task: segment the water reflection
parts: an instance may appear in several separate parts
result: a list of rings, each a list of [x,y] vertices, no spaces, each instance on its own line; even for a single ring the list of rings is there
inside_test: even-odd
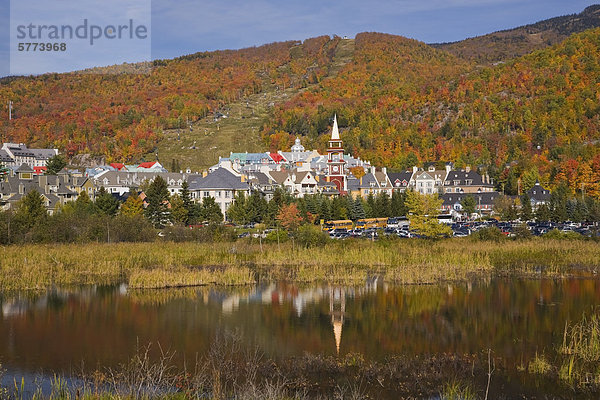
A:
[[[390,287],[377,277],[372,277],[362,286],[300,285],[281,282],[241,288],[198,288],[171,290],[133,291],[123,285],[116,287],[93,286],[75,290],[58,288],[35,294],[28,293],[6,294],[0,296],[2,314],[0,320],[0,361],[9,371],[56,371],[69,373],[81,367],[116,366],[130,356],[138,343],[159,342],[165,348],[176,351],[180,362],[205,353],[217,331],[225,329],[240,330],[247,346],[259,346],[268,357],[283,358],[307,352],[332,355],[353,352],[364,354],[365,358],[380,359],[393,354],[434,354],[443,353],[474,354],[490,348],[509,366],[526,365],[536,351],[552,355],[561,339],[565,322],[576,322],[600,303],[600,281],[593,279],[535,280],[492,280],[419,287]]]

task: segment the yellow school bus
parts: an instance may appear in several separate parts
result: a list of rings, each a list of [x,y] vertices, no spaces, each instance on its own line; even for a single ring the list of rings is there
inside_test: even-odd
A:
[[[350,230],[353,228],[353,224],[351,220],[335,220],[333,221],[329,221],[325,222],[323,226],[323,230],[327,231],[331,231],[337,229],[343,229]]]
[[[364,219],[359,219],[356,224],[356,227],[360,229],[379,228],[383,228],[387,227],[387,224],[388,218],[368,218]]]

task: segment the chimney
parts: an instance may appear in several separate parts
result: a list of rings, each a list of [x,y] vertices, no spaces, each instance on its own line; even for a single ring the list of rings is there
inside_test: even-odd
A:
[[[382,170],[383,174],[387,175],[387,168],[386,167],[382,167]]]
[[[203,170],[202,175],[203,178],[207,176],[208,174],[207,170]]]
[[[243,183],[247,181],[247,176],[245,174],[241,174],[240,176],[242,184]]]
[[[453,166],[448,163],[445,167],[447,175],[450,171],[451,171],[452,167]]]
[[[417,166],[413,166],[412,170],[413,172],[413,174],[417,172],[418,170]]]
[[[471,169],[471,167],[470,166],[466,166],[465,168],[465,172],[469,173]]]

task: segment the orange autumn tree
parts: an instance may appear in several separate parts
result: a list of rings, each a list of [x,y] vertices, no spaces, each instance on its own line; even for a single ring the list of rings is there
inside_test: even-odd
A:
[[[286,230],[291,232],[296,231],[302,222],[302,218],[296,204],[292,202],[291,204],[282,206],[276,218],[279,222]]]

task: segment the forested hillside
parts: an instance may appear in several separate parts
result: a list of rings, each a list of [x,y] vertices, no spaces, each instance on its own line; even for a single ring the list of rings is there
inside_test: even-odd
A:
[[[460,57],[472,60],[481,63],[491,63],[509,60],[558,43],[575,33],[579,33],[589,29],[600,27],[600,5],[588,6],[582,13],[557,17],[512,29],[505,30],[456,42],[432,44],[432,46],[445,50]]]
[[[479,62],[403,37],[378,33],[359,33],[354,40],[325,36],[306,40],[277,43],[242,50],[199,53],[172,60],[158,60],[147,74],[102,74],[105,68],[80,74],[50,74],[38,77],[13,78],[0,81],[0,98],[14,101],[15,117],[10,123],[4,119],[0,126],[3,139],[38,146],[57,147],[69,156],[82,153],[106,156],[108,160],[132,162],[160,153],[162,163],[203,169],[231,151],[287,150],[297,135],[307,148],[325,149],[333,116],[336,112],[347,152],[371,160],[375,165],[398,169],[433,161],[454,161],[458,167],[469,165],[487,171],[507,193],[515,193],[521,180],[521,188],[528,188],[538,180],[552,188],[565,181],[573,193],[584,192],[600,197],[600,28],[573,35],[556,45],[495,65],[482,66]],[[555,19],[532,25],[528,29],[566,33],[594,23],[600,8],[591,6],[582,14]],[[114,70],[142,68],[144,65],[110,67]],[[226,114],[217,123],[214,117],[216,111]]]
[[[317,80],[324,75],[338,39],[325,36],[306,40],[302,43],[295,41],[277,43],[235,51],[220,51],[194,54],[176,59],[155,61],[150,73],[132,74],[102,74],[110,70],[130,70],[136,66],[101,68],[84,73],[60,74],[49,74],[38,77],[28,77],[5,79],[0,84],[0,98],[13,100],[15,117],[10,123],[4,118],[0,128],[5,140],[27,143],[31,146],[55,146],[71,156],[78,153],[105,154],[109,160],[135,160],[153,149],[161,138],[163,129],[183,127],[187,120],[194,121],[227,104],[248,95],[262,92],[274,86],[299,86],[311,80]]]
[[[292,135],[306,135],[309,142],[319,148],[324,148],[330,115],[338,113],[344,141],[351,152],[377,164],[399,169],[429,161],[455,161],[458,166],[481,166],[505,186],[506,192],[515,193],[518,179],[522,178],[525,187],[533,185],[537,179],[553,187],[561,181],[567,181],[573,191],[579,190],[583,182],[587,193],[600,194],[600,122],[599,115],[600,85],[600,28],[573,36],[561,44],[497,66],[475,68],[455,57],[417,42],[395,36],[378,34],[361,34],[357,36],[354,60],[336,77],[325,80],[317,88],[307,91],[279,107],[263,131],[264,138],[274,148],[290,141]]]

